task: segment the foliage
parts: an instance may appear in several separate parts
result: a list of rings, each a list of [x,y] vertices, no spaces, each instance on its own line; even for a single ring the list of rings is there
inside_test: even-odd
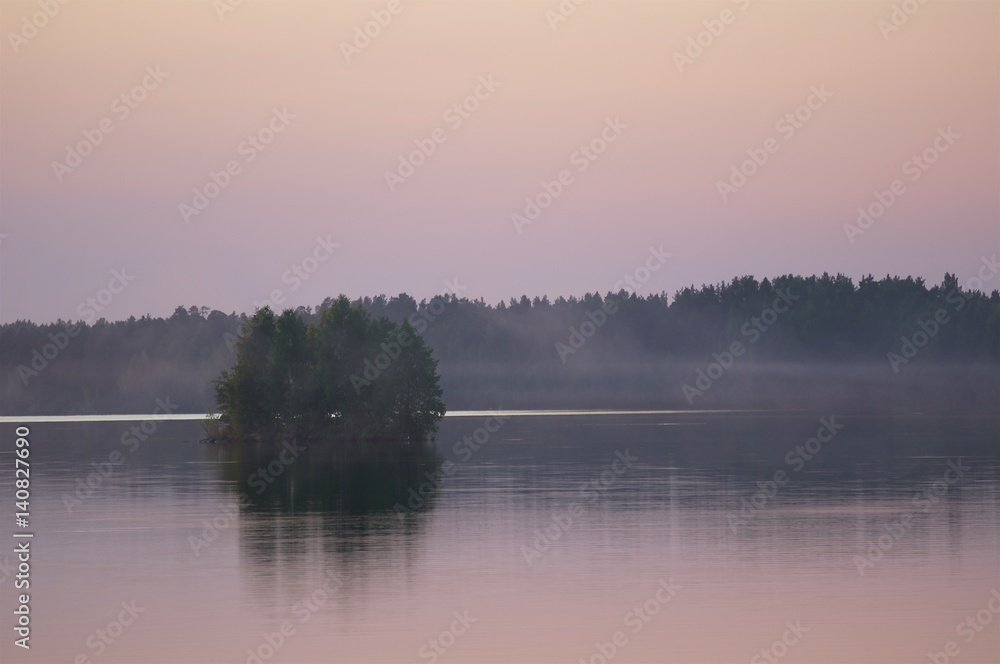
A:
[[[425,437],[433,433],[445,410],[434,358],[430,351],[407,323],[399,326],[383,318],[377,319],[342,295],[311,324],[306,323],[301,314],[288,309],[276,317],[269,307],[258,310],[247,322],[246,332],[237,339],[235,364],[215,381],[221,436],[242,439],[331,437],[357,439]]]
[[[590,293],[578,298],[519,298],[494,305],[450,295],[419,302],[408,295],[367,297],[349,303],[341,297],[279,315],[258,313],[251,320],[265,331],[255,343],[247,315],[180,307],[168,318],[141,317],[115,322],[37,324],[26,320],[0,325],[0,367],[6,382],[0,385],[0,412],[30,414],[151,412],[157,399],[169,397],[185,412],[207,412],[216,402],[211,383],[224,369],[233,372],[236,346],[246,339],[255,362],[264,361],[252,344],[274,337],[291,375],[276,407],[282,422],[290,422],[295,412],[316,412],[317,407],[360,409],[350,377],[354,372],[364,380],[365,360],[375,361],[368,346],[354,343],[387,335],[365,333],[383,317],[418,336],[438,360],[444,398],[453,407],[483,408],[517,403],[530,408],[542,397],[560,400],[561,407],[577,407],[600,388],[613,389],[620,401],[667,403],[694,369],[664,379],[666,369],[688,363],[702,367],[733,341],[745,340],[739,328],[773,302],[777,288],[800,297],[740,360],[740,367],[768,364],[797,366],[866,364],[893,379],[886,356],[942,309],[949,319],[905,371],[935,364],[978,365],[988,370],[1000,361],[1000,292],[967,290],[950,273],[936,286],[915,278],[865,276],[860,281],[824,274],[820,276],[738,277],[727,283],[685,287],[672,294]],[[570,332],[611,299],[618,307],[610,320],[563,364],[554,344],[568,342]],[[391,397],[381,378],[362,388],[373,405]],[[273,387],[282,384],[282,376],[266,372],[259,377]],[[360,306],[375,318],[367,323],[351,312]],[[605,392],[593,398],[594,402],[609,402]],[[388,371],[401,372],[406,364],[393,364]],[[68,327],[77,333],[70,338],[62,337]]]

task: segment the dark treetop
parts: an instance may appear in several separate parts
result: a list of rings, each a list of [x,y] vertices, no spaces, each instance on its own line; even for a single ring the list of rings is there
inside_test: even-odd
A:
[[[221,414],[217,425],[207,424],[214,436],[241,439],[273,439],[278,437],[371,439],[380,438],[423,438],[433,433],[445,410],[434,358],[428,348],[407,321],[400,326],[383,317],[376,318],[341,295],[308,324],[302,314],[287,309],[278,317],[267,307],[257,311],[236,343],[236,364],[215,380],[216,400]]]

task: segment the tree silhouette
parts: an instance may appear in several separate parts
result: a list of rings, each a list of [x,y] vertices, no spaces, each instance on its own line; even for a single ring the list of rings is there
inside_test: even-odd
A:
[[[235,364],[215,381],[217,406],[221,412],[214,436],[261,440],[287,436],[299,438],[335,437],[356,439],[424,437],[432,433],[445,410],[434,358],[424,342],[405,321],[401,327],[385,318],[375,318],[364,309],[341,296],[326,307],[312,325],[306,323],[302,314],[288,309],[277,318],[268,306],[259,310],[247,321],[246,332],[237,340]]]

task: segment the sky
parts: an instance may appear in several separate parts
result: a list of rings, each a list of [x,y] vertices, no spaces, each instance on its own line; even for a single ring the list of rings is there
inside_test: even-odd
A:
[[[1000,4],[988,1],[938,0],[897,2],[724,0],[720,2],[412,0],[313,2],[305,0],[2,1],[0,14],[0,322],[74,320],[96,302],[107,319],[170,314],[177,305],[250,312],[258,305],[316,305],[328,296],[409,293],[420,300],[446,291],[492,303],[523,295],[567,296],[612,289],[625,275],[638,276],[637,292],[666,292],[743,275],[823,274],[919,276],[934,284],[951,271],[963,282],[1000,249]],[[643,268],[653,254],[670,256],[653,272]]]

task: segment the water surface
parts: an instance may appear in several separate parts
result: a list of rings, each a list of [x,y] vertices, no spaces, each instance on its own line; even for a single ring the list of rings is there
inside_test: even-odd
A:
[[[0,660],[34,662],[190,662],[282,662],[597,662],[614,647],[614,662],[749,662],[765,648],[785,662],[923,662],[955,640],[961,662],[1000,662],[1000,619],[988,610],[992,590],[1000,588],[1000,440],[996,419],[929,419],[916,414],[879,419],[799,413],[753,412],[511,415],[499,422],[484,411],[446,419],[433,446],[393,444],[311,445],[304,451],[273,445],[202,445],[195,421],[31,422],[32,648],[28,653],[12,645],[13,578],[3,573]],[[4,422],[0,484],[12,488],[14,423]],[[140,615],[102,650],[99,635],[134,600]],[[992,622],[967,642],[955,627],[978,612]],[[0,523],[13,524],[12,499],[1,500]],[[15,562],[9,546],[3,547],[0,562]]]

